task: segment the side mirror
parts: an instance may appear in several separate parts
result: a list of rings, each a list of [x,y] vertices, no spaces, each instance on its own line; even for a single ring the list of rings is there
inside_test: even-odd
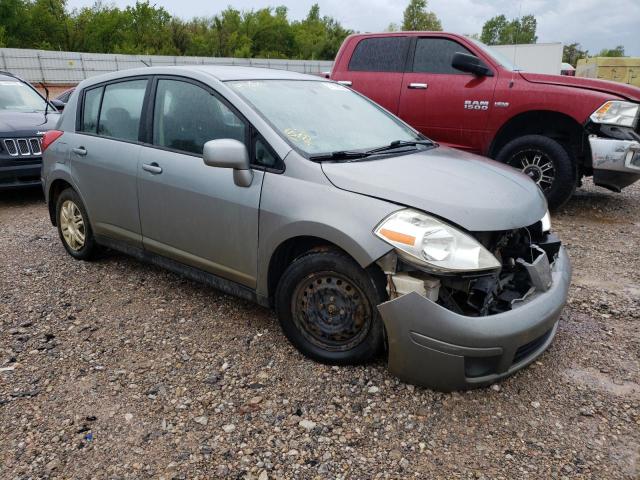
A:
[[[53,99],[49,102],[59,111],[63,111],[65,107],[66,103],[60,100],[56,99]]]
[[[452,67],[465,72],[471,73],[478,76],[494,76],[493,71],[479,58],[473,55],[462,53],[454,53],[452,60]]]
[[[205,164],[212,167],[225,168],[233,168],[233,173],[234,183],[239,186],[246,187],[251,185],[253,178],[253,172],[250,167],[250,163],[249,154],[244,143],[234,139],[217,139],[206,142],[203,149],[203,159]]]

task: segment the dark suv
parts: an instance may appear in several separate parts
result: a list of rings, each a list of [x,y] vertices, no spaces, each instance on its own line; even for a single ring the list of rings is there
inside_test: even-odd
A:
[[[39,185],[42,157],[41,138],[45,131],[49,130],[55,126],[60,115],[53,105],[49,103],[27,82],[7,72],[0,72],[0,189]]]

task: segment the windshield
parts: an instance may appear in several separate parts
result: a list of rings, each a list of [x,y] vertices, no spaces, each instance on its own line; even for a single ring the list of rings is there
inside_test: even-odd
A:
[[[505,55],[500,52],[496,51],[490,47],[480,41],[473,38],[469,38],[474,44],[480,48],[489,56],[507,70],[516,71],[522,70],[517,66]]]
[[[340,151],[361,151],[387,145],[394,141],[410,142],[424,139],[424,137],[368,100],[347,88],[335,83],[322,81],[270,80],[253,80],[249,81],[233,81],[226,83],[253,106],[291,144],[308,156]]]
[[[46,104],[44,99],[29,86],[17,80],[0,80],[0,110],[11,111],[25,112],[44,111]]]

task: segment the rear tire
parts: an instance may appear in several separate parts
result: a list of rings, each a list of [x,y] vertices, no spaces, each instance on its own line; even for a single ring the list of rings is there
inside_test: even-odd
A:
[[[557,209],[566,203],[573,194],[577,185],[577,173],[576,164],[568,150],[560,143],[548,137],[540,135],[527,135],[515,139],[506,144],[497,155],[496,160],[509,165],[521,171],[530,177],[539,187],[547,199],[550,209]]]
[[[304,355],[319,362],[335,365],[358,364],[369,361],[382,351],[384,338],[384,329],[382,320],[376,306],[384,301],[386,293],[378,273],[366,271],[344,253],[334,250],[309,252],[294,260],[284,272],[276,290],[275,299],[276,312],[283,330],[290,342]]]
[[[89,260],[93,258],[98,250],[86,210],[78,194],[72,188],[68,188],[61,192],[56,201],[56,222],[59,235],[63,245],[68,253],[77,260]]]

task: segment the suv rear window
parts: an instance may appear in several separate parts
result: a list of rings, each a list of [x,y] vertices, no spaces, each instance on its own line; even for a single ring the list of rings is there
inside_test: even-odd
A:
[[[416,45],[412,72],[447,74],[466,74],[451,65],[454,53],[462,53],[474,55],[470,51],[458,43],[449,39],[439,38],[418,38]]]
[[[407,49],[409,44],[409,37],[404,37],[395,36],[389,37],[369,38],[361,40],[356,47],[349,63],[349,71],[355,71],[388,72],[403,72],[405,63]]]

